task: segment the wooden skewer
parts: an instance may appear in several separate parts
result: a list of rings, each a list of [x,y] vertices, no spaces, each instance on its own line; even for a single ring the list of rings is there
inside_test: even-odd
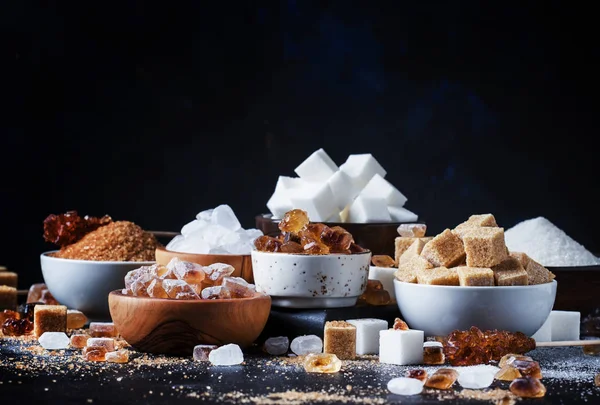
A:
[[[181,234],[179,232],[163,231],[148,231],[158,237],[164,237],[171,238]]]
[[[557,347],[580,346],[600,346],[600,338],[595,340],[583,340],[565,341],[543,342],[536,342],[536,347]]]

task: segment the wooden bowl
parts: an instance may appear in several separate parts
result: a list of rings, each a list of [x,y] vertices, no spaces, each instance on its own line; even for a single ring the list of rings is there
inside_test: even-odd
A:
[[[191,356],[195,345],[208,344],[220,345],[234,343],[243,348],[250,346],[259,336],[266,324],[271,309],[271,298],[267,295],[259,293],[250,298],[211,300],[180,300],[130,296],[122,294],[120,290],[111,291],[108,297],[110,312],[116,328],[122,337],[136,350],[149,353]]]
[[[163,247],[158,247],[155,251],[156,262],[166,266],[173,257],[178,257],[180,260],[192,262],[205,266],[215,263],[224,263],[233,266],[235,270],[232,276],[237,277],[241,277],[250,283],[254,283],[252,267],[252,261],[250,253],[245,255],[241,254],[202,254],[179,252],[168,250]]]

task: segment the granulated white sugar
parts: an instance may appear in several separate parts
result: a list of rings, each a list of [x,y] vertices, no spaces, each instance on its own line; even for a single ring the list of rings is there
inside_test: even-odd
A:
[[[600,264],[600,259],[593,254],[581,244],[570,237],[564,231],[557,227],[547,219],[543,217],[538,217],[523,221],[511,228],[504,231],[506,245],[510,251],[519,252],[523,252],[539,263],[545,266],[581,266],[596,265]]]

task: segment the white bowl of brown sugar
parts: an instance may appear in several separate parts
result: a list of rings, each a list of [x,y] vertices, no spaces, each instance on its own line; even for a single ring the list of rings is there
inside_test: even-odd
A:
[[[71,243],[63,243],[60,249],[47,251],[40,255],[40,260],[43,279],[49,291],[57,301],[71,309],[81,310],[90,320],[110,320],[108,296],[111,291],[122,288],[124,277],[131,270],[144,266],[149,266],[155,263],[155,249],[161,245],[152,233],[144,230],[133,222],[108,220],[100,226],[84,234]],[[77,215],[72,213],[68,219],[72,221]],[[53,234],[49,232],[50,236],[62,236],[57,233]],[[52,228],[45,223],[45,230]]]

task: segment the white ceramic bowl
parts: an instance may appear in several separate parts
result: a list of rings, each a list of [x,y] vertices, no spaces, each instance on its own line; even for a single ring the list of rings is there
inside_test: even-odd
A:
[[[411,329],[423,330],[426,336],[445,336],[454,330],[467,330],[473,325],[482,330],[506,330],[512,332],[520,331],[528,336],[533,335],[543,324],[552,310],[556,296],[557,284],[556,280],[543,284],[523,286],[477,287],[444,286],[409,283],[394,280],[396,299],[401,315]]]
[[[257,291],[270,295],[272,300],[272,306],[295,308],[329,308],[354,306],[359,296],[365,291],[368,277],[371,251],[353,254],[338,254],[316,255],[263,252],[254,250],[251,252],[254,281]]]
[[[128,271],[141,267],[154,264],[156,262],[112,261],[95,261],[58,258],[49,255],[55,251],[41,253],[40,257],[43,279],[49,291],[59,303],[65,305],[70,309],[76,309],[82,311],[89,319],[98,321],[111,319],[108,302],[108,294],[112,291],[124,288],[124,278]]]

